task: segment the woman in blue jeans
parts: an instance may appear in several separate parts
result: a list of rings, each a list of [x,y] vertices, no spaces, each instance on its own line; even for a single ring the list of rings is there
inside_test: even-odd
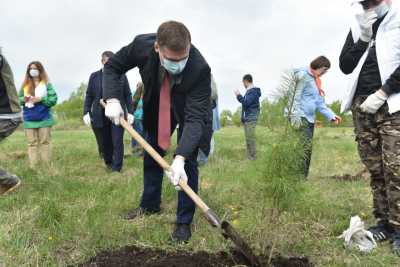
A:
[[[328,71],[331,65],[329,60],[325,56],[320,56],[313,60],[309,67],[295,69],[294,73],[296,77],[296,85],[292,111],[289,117],[291,123],[300,133],[304,150],[304,175],[306,179],[309,173],[312,150],[312,143],[315,121],[315,114],[318,111],[330,121],[336,124],[340,123],[342,119],[326,106],[324,98],[325,94],[322,88],[320,77]]]
[[[134,120],[133,127],[142,137],[143,135],[143,126],[142,122],[143,118],[143,104],[144,86],[142,82],[138,82],[135,93],[133,97],[134,113]],[[136,140],[132,138],[131,144],[132,150],[133,155],[139,156],[143,156],[143,150],[140,146],[136,141]]]

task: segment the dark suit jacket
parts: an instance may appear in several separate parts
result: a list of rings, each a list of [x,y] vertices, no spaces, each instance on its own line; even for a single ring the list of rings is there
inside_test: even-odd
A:
[[[210,74],[211,70],[206,61],[197,49],[192,44],[188,61],[184,70],[180,75],[180,83],[174,85],[171,91],[172,121],[176,121],[183,130],[180,140],[177,147],[176,154],[181,155],[187,158],[200,146],[205,152],[209,152],[209,145],[212,129],[212,114],[210,98],[211,96],[211,81]],[[124,47],[113,56],[109,60],[105,66],[103,80],[103,94],[105,99],[112,98],[120,94],[123,87],[119,80],[119,76],[124,74],[129,70],[138,66],[145,89],[143,101],[144,117],[143,121],[145,130],[157,133],[158,123],[159,98],[161,85],[161,80],[159,77],[159,71],[160,61],[158,53],[155,52],[154,45],[156,38],[156,34],[144,34],[136,36],[132,43]]]
[[[88,85],[85,98],[84,105],[84,114],[89,112],[91,117],[92,123],[92,127],[97,128],[103,127],[103,120],[105,119],[104,110],[102,106],[100,105],[100,101],[103,97],[102,79],[103,75],[103,71],[99,70],[91,74]],[[126,76],[124,75],[120,77],[123,90],[115,98],[119,99],[124,110],[132,115],[133,113],[132,95],[131,93],[129,83]]]

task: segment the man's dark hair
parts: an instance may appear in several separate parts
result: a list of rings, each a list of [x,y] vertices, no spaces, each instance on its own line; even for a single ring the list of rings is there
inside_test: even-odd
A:
[[[324,56],[319,56],[310,63],[310,67],[315,70],[319,69],[320,68],[325,67],[329,69],[331,67],[331,63],[330,63],[329,59]]]
[[[249,74],[247,74],[243,76],[243,81],[247,81],[251,83],[253,83],[253,79],[251,75]]]
[[[109,58],[113,56],[115,54],[113,52],[109,51],[104,51],[101,56],[104,57],[108,57]]]
[[[171,50],[177,52],[184,50],[190,45],[191,41],[191,36],[189,31],[185,25],[179,22],[175,21],[169,21],[162,23],[159,27],[157,31],[157,42],[160,47],[166,47]]]

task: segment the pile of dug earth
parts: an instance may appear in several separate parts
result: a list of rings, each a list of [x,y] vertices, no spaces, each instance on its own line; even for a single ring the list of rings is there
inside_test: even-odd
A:
[[[88,261],[76,266],[83,267],[129,267],[127,266],[142,267],[223,267],[232,266],[239,267],[250,266],[246,259],[240,253],[236,252],[229,253],[225,252],[219,252],[215,254],[211,254],[206,252],[171,251],[169,251],[147,248],[142,248],[134,246],[127,246],[114,251],[103,251]],[[263,267],[271,266],[276,267],[310,267],[315,266],[310,263],[308,258],[304,257],[288,257],[278,256],[273,258],[268,265],[268,257],[264,256],[259,256],[259,260]]]

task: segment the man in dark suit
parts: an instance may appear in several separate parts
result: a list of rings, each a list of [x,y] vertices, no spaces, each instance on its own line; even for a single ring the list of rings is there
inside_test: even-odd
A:
[[[145,34],[136,36],[132,43],[123,48],[108,61],[104,68],[103,85],[103,94],[108,103],[105,113],[114,123],[118,124],[122,109],[117,97],[123,88],[119,77],[131,69],[138,67],[144,84],[145,90],[143,101],[144,117],[143,121],[146,140],[163,156],[170,146],[170,138],[178,123],[178,143],[173,162],[171,166],[172,172],[166,174],[173,185],[177,186],[181,178],[187,182],[192,189],[197,192],[198,186],[198,168],[196,159],[199,147],[208,153],[212,128],[211,103],[210,68],[201,54],[191,43],[191,38],[188,30],[181,22],[169,21],[160,25],[156,34]],[[133,210],[126,215],[126,219],[132,219],[142,215],[158,213],[160,210],[163,169],[145,152],[144,161],[144,188],[141,200],[140,207]],[[195,203],[182,191],[178,192],[178,202],[176,228],[172,235],[173,241],[186,242],[191,236],[190,226],[195,210]]]
[[[103,108],[100,103],[100,99],[102,99],[103,92],[102,83],[103,71],[102,69],[91,74],[89,81],[84,104],[84,113],[83,120],[86,125],[91,126],[96,138],[99,153],[108,168],[116,172],[120,172],[122,167],[124,151],[123,138],[124,131],[122,127],[113,124],[105,117]],[[123,89],[118,97],[127,115],[127,120],[133,123],[133,108],[130,87],[127,79],[125,75],[121,76],[121,81],[123,85]],[[113,54],[113,53],[109,51],[103,52],[101,61],[103,66]]]

